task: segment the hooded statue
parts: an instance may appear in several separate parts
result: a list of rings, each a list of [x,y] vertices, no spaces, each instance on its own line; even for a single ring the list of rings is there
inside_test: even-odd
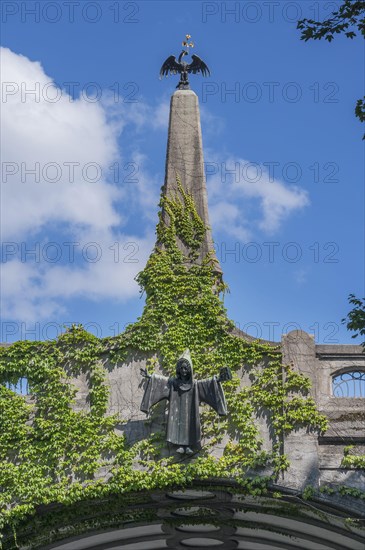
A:
[[[199,402],[208,403],[219,415],[223,416],[227,414],[226,404],[221,381],[231,379],[229,368],[222,369],[220,375],[198,381],[193,379],[193,368],[189,350],[186,350],[177,361],[176,370],[176,376],[170,378],[155,374],[149,375],[145,369],[141,369],[141,374],[148,379],[140,409],[147,414],[153,405],[165,399],[169,401],[169,406],[166,438],[168,442],[178,446],[177,452],[190,454],[194,452],[191,447],[200,448],[201,444],[201,434],[199,410]]]

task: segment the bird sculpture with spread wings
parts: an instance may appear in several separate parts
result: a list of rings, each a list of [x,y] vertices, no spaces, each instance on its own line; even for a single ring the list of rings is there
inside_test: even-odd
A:
[[[197,55],[192,55],[192,63],[187,63],[182,60],[184,56],[188,55],[189,51],[183,50],[176,61],[176,57],[172,55],[167,58],[160,69],[160,78],[161,78],[170,74],[175,74],[180,73],[180,81],[176,87],[179,89],[190,89],[188,75],[190,73],[195,74],[200,73],[204,76],[210,76],[210,70],[204,61]],[[193,47],[193,43],[185,41],[182,43],[186,48]],[[186,35],[187,41],[190,37],[190,35]]]

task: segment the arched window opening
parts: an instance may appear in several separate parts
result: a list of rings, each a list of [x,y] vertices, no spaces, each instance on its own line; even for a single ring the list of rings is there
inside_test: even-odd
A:
[[[20,395],[28,395],[29,391],[29,388],[28,379],[24,377],[22,377],[15,384],[8,382],[5,384],[7,388],[11,390]]]
[[[365,398],[365,371],[352,371],[350,372],[346,372],[333,377],[332,382],[333,397],[358,398]]]

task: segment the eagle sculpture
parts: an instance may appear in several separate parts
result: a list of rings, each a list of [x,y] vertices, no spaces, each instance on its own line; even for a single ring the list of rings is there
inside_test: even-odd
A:
[[[189,89],[188,73],[192,73],[195,74],[200,73],[204,76],[210,76],[210,70],[204,61],[197,55],[192,55],[192,62],[189,64],[183,61],[182,60],[184,56],[188,55],[188,51],[183,50],[179,56],[178,60],[172,55],[167,58],[160,69],[160,78],[169,74],[175,74],[180,73],[180,80],[176,88],[183,89]]]

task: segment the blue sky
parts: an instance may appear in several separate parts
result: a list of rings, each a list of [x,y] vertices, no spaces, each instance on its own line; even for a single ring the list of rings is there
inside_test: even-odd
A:
[[[211,78],[191,77],[191,84],[200,101],[211,220],[217,253],[231,292],[224,297],[229,317],[250,334],[279,341],[282,333],[298,328],[314,333],[318,343],[355,343],[341,323],[349,308],[346,298],[351,291],[360,296],[364,291],[364,192],[362,127],[353,114],[354,105],[363,92],[363,46],[361,38],[351,41],[337,36],[333,43],[300,41],[295,21],[301,17],[325,16],[340,2],[160,2],[156,1],[104,2],[2,2],[2,27],[2,147],[3,174],[2,191],[2,341],[51,338],[59,333],[63,324],[80,323],[99,336],[115,335],[142,312],[144,301],[133,278],[144,266],[153,246],[159,194],[164,177],[169,97],[175,89],[177,77],[158,80],[159,67],[170,54],[178,55],[186,32],[192,35],[196,52],[211,68]]]

